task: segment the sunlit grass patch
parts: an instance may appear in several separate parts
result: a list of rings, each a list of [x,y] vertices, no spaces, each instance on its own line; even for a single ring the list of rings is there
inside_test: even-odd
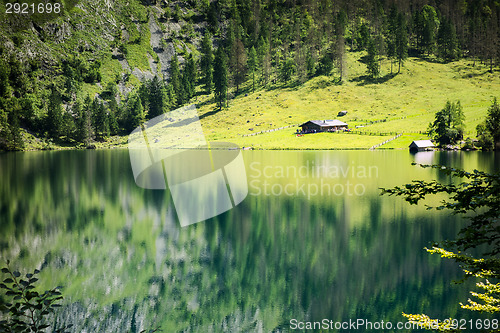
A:
[[[387,140],[388,136],[380,136],[362,135],[342,133],[322,133],[308,134],[301,136],[297,136],[292,129],[285,129],[277,131],[253,136],[243,137],[237,137],[220,139],[222,142],[224,139],[235,143],[242,147],[251,147],[255,149],[323,149],[327,150],[332,149],[368,149],[372,146]]]
[[[415,140],[427,140],[430,138],[425,134],[405,134],[396,139],[389,142],[377,148],[378,149],[408,149],[409,145]]]

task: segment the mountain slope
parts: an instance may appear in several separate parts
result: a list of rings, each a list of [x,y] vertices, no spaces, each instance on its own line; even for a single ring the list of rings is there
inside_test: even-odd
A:
[[[0,12],[0,149],[22,149],[24,140],[40,143],[35,148],[51,147],[51,142],[72,147],[100,145],[109,141],[122,142],[130,130],[152,115],[149,108],[147,81],[156,76],[161,78],[160,90],[165,100],[160,104],[164,112],[188,103],[197,103],[209,139],[231,139],[246,146],[263,141],[255,146],[263,148],[369,148],[376,139],[360,138],[356,144],[330,143],[303,142],[298,145],[289,144],[286,137],[274,132],[276,144],[269,144],[265,138],[249,138],[244,135],[301,123],[308,119],[334,119],[338,111],[348,110],[345,120],[352,126],[364,126],[362,132],[380,136],[380,141],[386,141],[386,136],[401,132],[419,135],[446,101],[461,99],[465,110],[468,135],[474,136],[474,128],[481,121],[498,85],[493,53],[485,45],[497,45],[495,32],[475,30],[462,24],[481,9],[471,5],[464,11],[454,7],[408,6],[408,0],[393,6],[369,0],[366,8],[347,1],[334,2],[308,1],[301,3],[233,0],[218,1],[200,0],[181,1],[67,0],[62,14],[22,16]],[[230,109],[216,111],[212,95],[206,95],[199,79],[205,73],[199,68],[201,39],[208,33],[214,46],[226,54],[229,90],[221,95],[229,99]],[[462,31],[445,37],[435,25],[433,40],[423,42],[419,16],[430,10],[438,12],[435,22],[450,20]],[[397,15],[408,36],[402,57],[393,55],[390,62],[403,64],[401,74],[393,74],[388,58],[392,23]],[[485,1],[491,6],[481,20],[495,28],[494,18],[500,7],[495,2]],[[176,57],[180,65],[177,81],[169,77],[170,63]],[[194,75],[186,79],[186,64],[192,54],[195,64]],[[367,56],[367,42],[377,43],[378,54]],[[380,76],[373,78],[366,68],[380,65]],[[250,53],[254,49],[255,72],[250,69]],[[466,39],[476,33],[480,36],[472,43]],[[252,91],[254,77],[258,96]],[[185,96],[186,83],[191,91]],[[405,61],[408,51],[412,57]]]

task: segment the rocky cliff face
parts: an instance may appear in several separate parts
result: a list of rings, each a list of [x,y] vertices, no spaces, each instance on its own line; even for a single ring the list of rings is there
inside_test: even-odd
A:
[[[94,87],[84,87],[82,94],[102,91],[108,82],[115,81],[122,96],[125,97],[139,82],[157,75],[167,80],[169,64],[173,54],[177,53],[181,64],[186,54],[196,52],[205,22],[193,23],[191,17],[197,15],[196,8],[180,7],[180,17],[174,19],[167,14],[173,11],[175,4],[165,2],[150,4],[136,0],[127,1],[119,0],[84,0],[82,1],[66,1],[65,11],[58,15],[46,16],[38,15],[34,16],[0,13],[0,58],[7,62],[12,59],[19,61],[28,76],[33,76],[34,68],[42,71],[36,75],[42,88],[65,79],[61,77],[64,65],[71,57],[77,57],[89,66],[98,62],[101,64],[100,71],[102,75],[100,82],[92,82]],[[129,80],[131,75],[138,80]]]

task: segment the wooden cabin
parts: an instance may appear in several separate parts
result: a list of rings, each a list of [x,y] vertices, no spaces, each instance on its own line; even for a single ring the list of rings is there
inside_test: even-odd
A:
[[[338,120],[312,120],[300,125],[303,133],[325,132],[332,131],[344,130],[348,128],[348,124],[345,123]]]

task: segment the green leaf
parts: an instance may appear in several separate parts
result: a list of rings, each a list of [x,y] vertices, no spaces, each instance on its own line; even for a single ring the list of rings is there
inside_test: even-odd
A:
[[[33,277],[33,274],[29,273],[27,275],[26,273],[26,278],[28,278],[29,279]]]
[[[2,282],[7,283],[13,283],[14,282],[11,278],[7,278]]]
[[[13,275],[16,277],[20,277],[21,274],[19,273],[21,272],[15,271],[14,270]]]
[[[4,268],[1,269],[2,273],[9,273],[9,269],[4,267]]]

